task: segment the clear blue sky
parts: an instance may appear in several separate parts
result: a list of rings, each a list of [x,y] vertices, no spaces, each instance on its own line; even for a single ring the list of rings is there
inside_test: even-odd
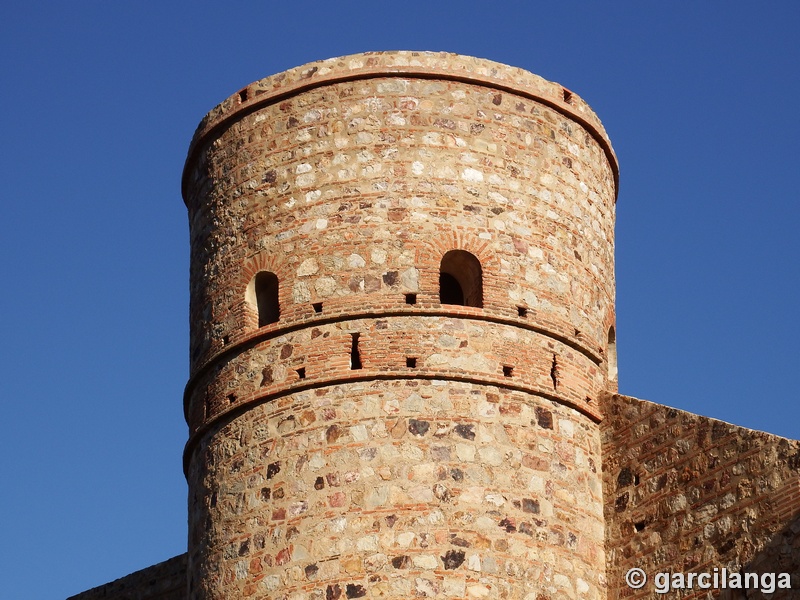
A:
[[[198,121],[210,108],[251,81],[312,60],[377,49],[448,50],[521,66],[576,91],[598,112],[608,131],[622,165],[617,227],[618,335],[621,392],[788,437],[800,438],[800,399],[798,392],[800,209],[797,186],[800,161],[800,2],[608,2],[347,2],[107,2],[29,2],[6,3],[0,23],[0,162],[2,214],[0,221],[0,338],[3,344],[0,379],[3,433],[0,437],[0,597],[12,599],[60,599],[185,551],[186,513],[181,453],[187,434],[180,403],[188,372],[188,225],[178,186],[187,146]]]

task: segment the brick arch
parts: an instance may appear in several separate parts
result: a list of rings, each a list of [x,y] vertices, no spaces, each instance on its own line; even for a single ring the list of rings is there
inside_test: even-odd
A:
[[[438,303],[439,285],[439,271],[443,257],[452,250],[460,250],[468,252],[476,257],[480,263],[482,271],[484,303],[487,298],[487,282],[491,281],[499,270],[500,262],[489,241],[478,238],[474,233],[457,230],[442,232],[418,250],[418,268],[420,272],[420,290],[423,294],[432,296]]]
[[[273,253],[261,252],[250,257],[246,258],[242,267],[240,277],[239,287],[246,286],[257,273],[263,271],[269,271],[274,273],[282,280],[285,278],[289,271],[283,260],[282,260]]]
[[[237,320],[241,333],[252,331],[258,328],[258,310],[246,301],[246,292],[251,282],[258,273],[267,271],[274,274],[278,280],[278,303],[282,309],[289,306],[291,302],[291,286],[288,280],[288,275],[290,271],[284,261],[274,254],[262,252],[245,259],[235,284],[236,288],[236,303],[233,309],[239,316]]]

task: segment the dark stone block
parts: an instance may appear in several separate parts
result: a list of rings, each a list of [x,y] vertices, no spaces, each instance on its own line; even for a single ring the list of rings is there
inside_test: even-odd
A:
[[[346,589],[346,598],[360,598],[366,596],[367,592],[363,586],[359,584],[347,584]]]
[[[409,567],[411,563],[410,558],[405,555],[401,555],[403,556],[394,557],[391,561],[394,568],[399,569],[405,569]]]
[[[465,439],[471,440],[475,440],[474,424],[458,424],[454,429],[457,435]]]
[[[452,570],[457,568],[464,562],[465,558],[465,554],[463,551],[449,550],[442,558],[444,564],[445,570]]]
[[[414,435],[421,436],[425,435],[428,431],[430,426],[429,422],[423,420],[409,419],[408,431]]]
[[[540,506],[538,501],[531,499],[522,499],[522,510],[529,513],[538,514],[540,511]]]
[[[617,489],[629,486],[633,483],[633,475],[632,470],[625,466],[620,472],[617,478]]]
[[[553,420],[552,413],[550,410],[540,407],[536,407],[535,410],[538,425],[545,429],[553,429]]]

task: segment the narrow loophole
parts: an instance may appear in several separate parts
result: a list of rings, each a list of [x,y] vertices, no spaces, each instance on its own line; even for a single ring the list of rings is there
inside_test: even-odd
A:
[[[301,367],[295,370],[300,380],[301,379],[305,379],[306,375],[306,371],[305,367]]]
[[[634,474],[633,481],[634,485],[637,486],[640,484],[640,478],[638,474]]]
[[[607,360],[607,376],[610,381],[617,381],[618,377],[616,339],[616,335],[614,326],[611,326],[608,331],[606,354]]]
[[[323,307],[323,303],[321,302],[317,302],[319,303],[312,303],[312,307],[315,313],[318,313],[316,314],[322,313]]]
[[[355,370],[362,369],[362,365],[359,350],[358,343],[360,335],[359,333],[352,333],[351,336],[351,343],[350,366],[351,370]]]
[[[506,365],[504,366],[503,367],[503,375],[506,377],[512,377],[514,368],[515,367]]]
[[[417,358],[415,357],[406,357],[406,367],[411,368],[416,368],[417,366]]]
[[[522,318],[526,318],[528,314],[528,310],[526,307],[522,306],[517,306],[518,312],[518,316]]]
[[[554,391],[558,391],[559,379],[559,368],[557,356],[558,355],[554,354],[553,355],[551,366],[550,375],[553,385]]]
[[[405,303],[409,305],[415,305],[417,302],[417,294],[412,293],[409,293],[405,294]]]

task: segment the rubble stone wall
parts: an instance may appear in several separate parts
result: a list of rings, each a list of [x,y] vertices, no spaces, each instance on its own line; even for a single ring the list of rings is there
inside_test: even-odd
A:
[[[71,597],[66,600],[187,600],[187,555],[183,554],[133,573],[109,583],[91,589]]]
[[[609,598],[653,598],[652,585],[635,591],[625,585],[625,573],[632,568],[641,568],[651,577],[657,573],[713,573],[715,568],[733,573],[791,573],[793,591],[778,591],[771,598],[794,598],[800,588],[800,442],[760,432],[626,396],[610,395],[604,399],[602,431]],[[707,598],[710,592],[698,590],[662,597]]]

